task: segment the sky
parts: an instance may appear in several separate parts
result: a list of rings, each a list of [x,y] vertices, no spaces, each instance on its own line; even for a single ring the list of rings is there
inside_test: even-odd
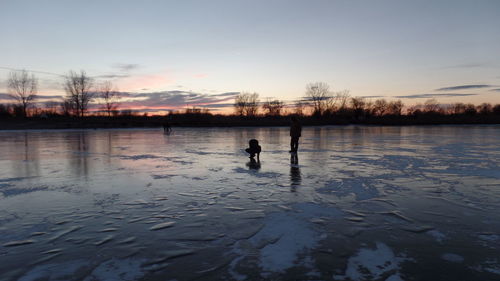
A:
[[[39,80],[39,93],[42,101],[65,95],[62,83],[69,70],[84,71],[95,80],[96,85],[105,80],[110,80],[125,97],[121,106],[150,111],[198,106],[208,107],[212,110],[231,110],[234,96],[241,92],[257,92],[262,100],[269,98],[278,99],[291,103],[304,97],[306,84],[313,82],[328,82],[332,91],[350,90],[350,95],[356,97],[400,99],[406,104],[422,103],[431,97],[442,103],[465,102],[478,104],[483,102],[500,103],[500,0],[464,0],[379,0],[375,1],[297,0],[210,0],[157,1],[103,0],[98,1],[48,0],[0,0],[0,102],[6,102],[8,72],[23,69],[33,72]]]

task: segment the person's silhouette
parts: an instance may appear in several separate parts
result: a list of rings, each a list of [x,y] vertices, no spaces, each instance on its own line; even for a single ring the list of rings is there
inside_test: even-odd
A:
[[[172,130],[170,125],[169,122],[165,122],[161,125],[163,126],[164,133],[169,134],[171,131]]]
[[[246,152],[250,154],[250,158],[253,159],[257,154],[257,160],[260,161],[260,157],[261,147],[256,139],[251,139],[249,142],[249,148],[245,149]]]
[[[291,149],[290,152],[295,153],[297,152],[299,143],[299,139],[301,136],[302,127],[297,117],[293,116],[291,118],[290,135],[291,139],[290,144]]]

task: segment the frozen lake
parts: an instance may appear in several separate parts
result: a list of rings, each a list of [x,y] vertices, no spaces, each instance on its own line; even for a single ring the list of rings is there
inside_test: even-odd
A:
[[[0,132],[0,280],[288,280],[500,280],[500,126],[367,127],[305,127],[296,160],[289,153],[288,128],[176,128],[169,136],[157,129]],[[263,150],[260,163],[251,163],[244,151],[250,138],[258,138]]]

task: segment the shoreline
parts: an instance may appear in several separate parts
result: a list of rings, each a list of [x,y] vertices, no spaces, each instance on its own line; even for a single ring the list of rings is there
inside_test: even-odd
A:
[[[48,118],[4,119],[0,120],[0,131],[32,130],[91,129],[144,129],[161,128],[165,121],[165,117],[117,117],[113,118],[93,117],[85,117],[80,119],[72,118]],[[456,118],[453,116],[439,116],[420,118],[416,118],[413,116],[400,116],[397,118],[371,118],[364,120],[350,120],[338,118],[328,118],[320,119],[312,117],[305,117],[300,119],[303,126],[346,126],[351,125],[374,126],[420,126],[443,125],[500,125],[500,115],[491,115],[489,116],[473,116],[466,118]],[[290,122],[288,117],[280,117],[270,118],[266,117],[244,118],[240,118],[231,116],[227,117],[212,116],[208,118],[202,116],[198,118],[173,118],[167,122],[174,128],[179,127],[195,128],[198,127],[203,128],[261,127],[288,127]]]

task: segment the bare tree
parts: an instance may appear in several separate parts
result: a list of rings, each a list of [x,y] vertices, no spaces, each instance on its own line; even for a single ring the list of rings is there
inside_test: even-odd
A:
[[[294,114],[301,116],[305,115],[304,114],[305,109],[307,105],[307,103],[302,100],[299,100],[295,102],[294,109]]]
[[[116,111],[119,105],[118,101],[120,97],[119,96],[117,91],[115,90],[111,81],[104,81],[99,87],[98,93],[100,98],[102,101],[104,110],[105,110],[109,118],[112,114],[112,113]]]
[[[318,115],[322,115],[326,107],[326,100],[330,98],[329,85],[323,82],[316,82],[314,83],[310,83],[306,85],[306,97],[308,97],[311,102],[313,106],[313,114]]]
[[[495,104],[497,105],[493,106],[492,111],[494,114],[499,115],[500,115],[500,104]]]
[[[246,111],[246,116],[253,116],[257,115],[259,104],[259,94],[257,93],[251,93],[253,94],[248,94],[249,96]]]
[[[493,106],[491,104],[487,103],[482,103],[481,105],[477,106],[477,112],[481,114],[485,114],[486,115],[492,113]]]
[[[10,73],[8,80],[8,87],[10,94],[10,96],[17,100],[19,104],[22,108],[22,114],[25,118],[27,115],[27,110],[28,108],[36,97],[38,81],[33,74],[29,75],[29,73],[25,70],[20,71],[14,71]]]
[[[351,105],[353,110],[356,117],[359,117],[363,115],[365,110],[366,105],[366,101],[365,100],[363,97],[352,97],[351,100]]]
[[[88,109],[88,103],[92,100],[94,96],[91,90],[93,86],[93,79],[86,75],[85,71],[81,70],[79,74],[71,70],[66,77],[65,85],[65,89],[67,96],[67,100],[72,103],[72,107],[75,111],[75,115],[82,117],[84,116]]]
[[[453,104],[451,110],[450,110],[452,114],[462,114],[464,113],[466,109],[466,105],[464,103],[458,102]]]
[[[404,107],[404,103],[400,100],[396,100],[398,101],[393,101],[388,104],[388,108],[387,110],[388,114],[397,115],[399,115],[398,116],[402,114],[402,111]]]
[[[436,99],[427,99],[424,104],[424,108],[425,112],[431,113],[435,113],[439,112],[440,108],[440,106],[437,101]]]
[[[257,114],[259,103],[259,95],[256,93],[241,93],[235,97],[235,105],[234,103],[236,113],[241,116],[245,115],[248,116],[254,116]]]
[[[60,106],[61,114],[65,116],[69,116],[75,113],[76,111],[74,108],[74,106],[71,100],[67,97],[60,103]]]
[[[242,116],[244,115],[247,102],[246,97],[242,92],[235,97],[235,101],[234,105],[235,109],[235,113],[240,116]]]
[[[386,100],[384,99],[376,99],[373,106],[373,114],[376,116],[382,116],[387,112],[388,108],[388,104]]]
[[[336,97],[338,101],[338,109],[341,111],[346,109],[350,96],[349,90],[344,90],[336,93]]]
[[[267,115],[272,116],[280,116],[282,111],[284,107],[284,102],[276,99],[274,100],[269,99],[262,105],[263,109],[267,111]]]
[[[328,96],[324,101],[324,108],[323,113],[329,115],[327,114],[332,114],[336,111],[338,99],[336,95],[328,95]]]
[[[478,112],[477,111],[474,104],[468,103],[470,104],[466,104],[464,113],[468,115],[474,115]]]

